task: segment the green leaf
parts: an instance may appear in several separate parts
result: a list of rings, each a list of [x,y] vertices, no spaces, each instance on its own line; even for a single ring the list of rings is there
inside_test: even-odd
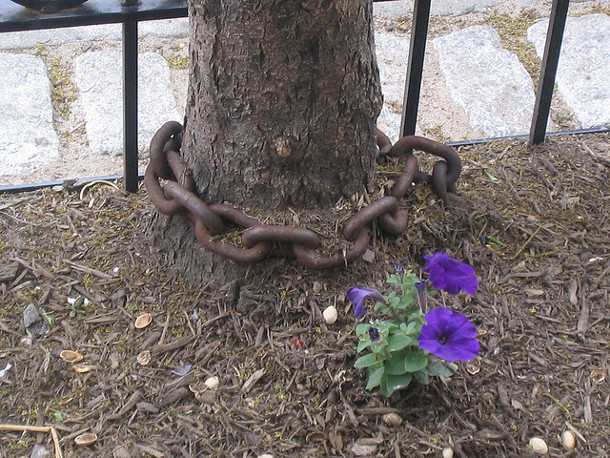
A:
[[[401,334],[394,334],[389,336],[388,340],[388,344],[385,350],[392,352],[403,349],[408,346],[412,344],[413,340],[411,337]]]
[[[355,330],[357,335],[360,336],[368,336],[369,328],[370,330],[371,325],[367,323],[361,323],[356,326]]]
[[[362,351],[371,345],[372,341],[371,343],[370,339],[366,339],[366,340],[361,341],[358,343],[357,350],[358,353]]]
[[[413,296],[411,295],[406,295],[401,297],[397,305],[396,303],[396,308],[400,310],[404,310],[408,307],[413,303]]]
[[[381,333],[385,334],[389,334],[393,332],[395,330],[399,328],[399,324],[394,321],[390,320],[377,320],[374,322],[374,326],[377,327],[380,332]]]
[[[377,358],[377,354],[371,353],[368,354],[363,356],[357,359],[354,364],[354,367],[358,368],[362,368],[371,367],[376,365],[380,363],[379,359]]]
[[[366,387],[367,390],[371,390],[376,387],[380,385],[382,377],[384,374],[384,368],[383,366],[369,373],[368,380]]]
[[[402,284],[402,280],[398,275],[394,274],[393,274],[388,278],[387,283],[388,283],[395,286],[399,286]]]
[[[506,247],[506,244],[502,242],[493,236],[487,236],[489,243],[494,248],[501,248]]]
[[[389,397],[397,390],[406,388],[411,382],[412,378],[411,374],[399,375],[392,375],[386,374],[381,378],[380,388],[383,394],[387,397]]]
[[[426,368],[426,373],[431,376],[438,376],[449,377],[453,375],[455,371],[446,363],[438,359],[434,359],[429,362]]]
[[[406,372],[417,372],[427,367],[428,360],[424,354],[420,351],[413,351],[408,353],[404,357],[404,366]]]
[[[409,324],[413,323],[417,324],[418,323],[423,323],[423,313],[418,305],[417,305],[405,311],[406,319],[406,321],[410,323]]]
[[[367,323],[361,323],[356,326],[356,333],[359,337],[359,341],[357,347],[357,352],[361,352],[372,344],[369,334],[369,330],[371,325]]]
[[[396,352],[388,359],[384,362],[385,370],[386,374],[395,375],[401,375],[406,373],[407,371],[405,368],[404,358],[405,352]]]
[[[417,382],[423,385],[428,385],[430,380],[429,379],[428,375],[423,371],[419,371],[414,373],[415,378]]]
[[[497,178],[489,173],[488,171],[484,171],[484,173],[492,182],[496,182],[499,181],[498,178]]]
[[[47,321],[49,325],[49,326],[53,327],[54,325],[54,319],[52,315],[48,312],[42,308],[39,309]]]
[[[404,332],[405,334],[410,335],[417,336],[421,333],[421,329],[422,325],[418,322],[410,321]]]
[[[389,312],[391,310],[390,309],[387,304],[385,304],[381,302],[376,302],[375,306],[374,307],[375,311],[381,313],[381,314],[385,314]]]

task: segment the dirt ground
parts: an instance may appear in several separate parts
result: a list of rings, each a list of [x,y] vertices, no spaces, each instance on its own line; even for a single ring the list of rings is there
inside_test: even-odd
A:
[[[533,436],[545,440],[551,456],[610,457],[609,302],[610,274],[610,134],[550,137],[543,146],[528,149],[523,141],[491,143],[459,149],[464,168],[458,188],[463,204],[445,209],[425,184],[416,184],[401,203],[410,213],[406,234],[392,238],[371,227],[373,258],[328,271],[309,271],[290,259],[269,259],[254,267],[239,285],[194,287],[163,264],[163,247],[151,246],[143,230],[154,211],[144,191],[130,196],[105,183],[0,197],[0,457],[40,456],[41,446],[53,455],[53,431],[64,456],[92,457],[295,456],[440,457],[446,447],[459,457],[536,457],[527,444]],[[474,266],[481,285],[474,296],[445,297],[446,305],[467,315],[479,327],[480,357],[460,367],[454,376],[384,398],[378,391],[365,391],[366,372],[353,368],[356,352],[355,321],[344,293],[354,284],[389,291],[385,280],[399,261],[420,274],[424,255],[441,250]],[[339,308],[339,321],[328,326],[321,312],[331,304]],[[1,431],[7,425],[54,427],[41,432]],[[576,435],[575,450],[566,451],[560,438],[566,430]],[[66,363],[59,354],[68,349],[84,356],[79,363]],[[85,433],[97,434],[93,444],[77,446],[75,439]],[[150,312],[153,321],[144,328],[135,328],[136,317]],[[387,184],[397,173],[385,166],[378,182]],[[212,377],[219,377],[217,388],[206,388]],[[26,330],[24,316],[35,322]]]

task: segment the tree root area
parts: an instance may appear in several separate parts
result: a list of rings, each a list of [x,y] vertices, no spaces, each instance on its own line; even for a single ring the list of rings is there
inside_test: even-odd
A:
[[[458,187],[462,203],[446,209],[424,184],[415,185],[400,205],[410,213],[406,234],[390,238],[371,226],[371,246],[366,259],[330,271],[311,271],[288,258],[272,258],[248,269],[242,278],[220,287],[193,284],[180,275],[171,274],[166,252],[143,235],[154,211],[144,191],[129,196],[101,182],[84,188],[51,189],[1,197],[0,215],[0,424],[54,427],[65,456],[163,457],[228,456],[324,456],[437,457],[448,447],[458,457],[535,457],[528,444],[532,436],[544,439],[552,456],[605,457],[609,455],[610,233],[610,135],[548,137],[544,145],[528,149],[524,141],[498,142],[459,149],[464,168]],[[356,352],[355,320],[345,294],[350,286],[372,287],[387,293],[391,287],[384,282],[399,262],[421,275],[423,255],[443,251],[474,266],[481,285],[475,296],[434,296],[431,307],[445,305],[468,316],[478,327],[482,353],[474,360],[460,366],[455,376],[399,392],[387,400],[377,391],[365,391],[366,372],[353,368]],[[0,456],[30,456],[36,445],[54,453],[52,437],[34,430],[0,432]],[[380,189],[390,185],[397,172],[387,165],[377,172]],[[574,451],[566,451],[560,437],[567,429],[577,437]],[[321,312],[332,304],[340,316],[333,325],[325,323]],[[95,433],[94,443],[78,446],[74,439],[84,433]],[[80,353],[81,362],[66,363],[64,349]],[[136,328],[136,318],[149,312],[150,324]]]

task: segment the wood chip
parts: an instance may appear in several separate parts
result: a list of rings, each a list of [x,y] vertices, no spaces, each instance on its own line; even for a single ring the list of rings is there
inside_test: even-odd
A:
[[[172,404],[183,398],[187,396],[189,392],[187,388],[183,387],[180,387],[176,389],[166,393],[162,395],[159,404],[162,407]]]
[[[498,386],[498,400],[500,404],[501,405],[505,407],[509,407],[509,398],[508,393],[506,389],[503,385],[499,383]]]
[[[141,402],[136,403],[136,409],[139,411],[147,413],[155,414],[159,413],[160,409],[156,406],[153,404],[146,402],[143,401]]]
[[[337,452],[341,452],[343,448],[343,440],[341,435],[336,433],[330,432],[328,435],[329,440],[332,448]]]
[[[475,437],[482,440],[489,441],[498,441],[502,440],[506,438],[506,434],[503,432],[486,428],[480,430],[475,433]]]
[[[142,396],[142,391],[136,390],[130,397],[120,410],[114,414],[109,415],[108,418],[110,420],[115,420],[123,416],[135,406]]]
[[[242,386],[241,391],[245,393],[249,392],[252,388],[265,374],[265,370],[263,369],[259,369],[254,372]]]
[[[70,261],[64,261],[69,265],[76,270],[85,273],[93,275],[106,280],[113,279],[113,276],[95,269],[90,267],[77,264]]]
[[[151,348],[151,353],[153,356],[164,353],[173,351],[181,348],[189,344],[195,340],[195,336],[187,336],[178,339],[170,343],[157,345]]]
[[[569,282],[568,287],[568,295],[570,303],[575,306],[577,305],[577,294],[578,284],[576,279],[572,278]]]
[[[357,443],[351,447],[351,449],[352,453],[356,456],[369,456],[376,455],[378,446],[374,445],[364,445]]]
[[[374,262],[375,258],[375,254],[372,250],[368,249],[367,249],[362,256],[362,258],[365,262],[372,263]]]
[[[148,454],[156,458],[162,458],[166,456],[166,454],[162,451],[155,448],[151,446],[142,444],[137,444],[136,442],[136,447],[147,454]]]
[[[0,282],[9,282],[16,278],[18,271],[19,267],[19,263],[11,263],[7,264],[0,264]]]
[[[589,322],[590,308],[589,301],[583,299],[581,305],[581,310],[578,321],[577,326],[577,333],[584,334],[588,327]]]

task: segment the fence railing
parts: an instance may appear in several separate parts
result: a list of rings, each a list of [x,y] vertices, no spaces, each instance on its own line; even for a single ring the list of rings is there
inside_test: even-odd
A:
[[[8,0],[2,0],[0,7],[0,32],[27,31],[115,23],[122,23],[123,63],[123,113],[124,147],[123,177],[125,189],[129,192],[137,192],[141,176],[138,172],[138,135],[137,131],[138,117],[138,75],[137,71],[138,51],[138,22],[188,16],[186,0],[90,0],[80,6],[50,14],[37,13]],[[529,137],[529,144],[541,144],[545,138],[559,56],[570,0],[553,0],[552,8]],[[400,136],[415,134],[430,15],[431,0],[414,0],[413,18],[400,132]],[[62,182],[45,183],[0,187],[0,192],[21,192],[48,186],[61,185]],[[554,134],[588,133],[608,130],[601,128],[576,131],[553,132]],[[461,145],[484,142],[493,139],[454,142]],[[394,0],[373,0],[377,2]]]

